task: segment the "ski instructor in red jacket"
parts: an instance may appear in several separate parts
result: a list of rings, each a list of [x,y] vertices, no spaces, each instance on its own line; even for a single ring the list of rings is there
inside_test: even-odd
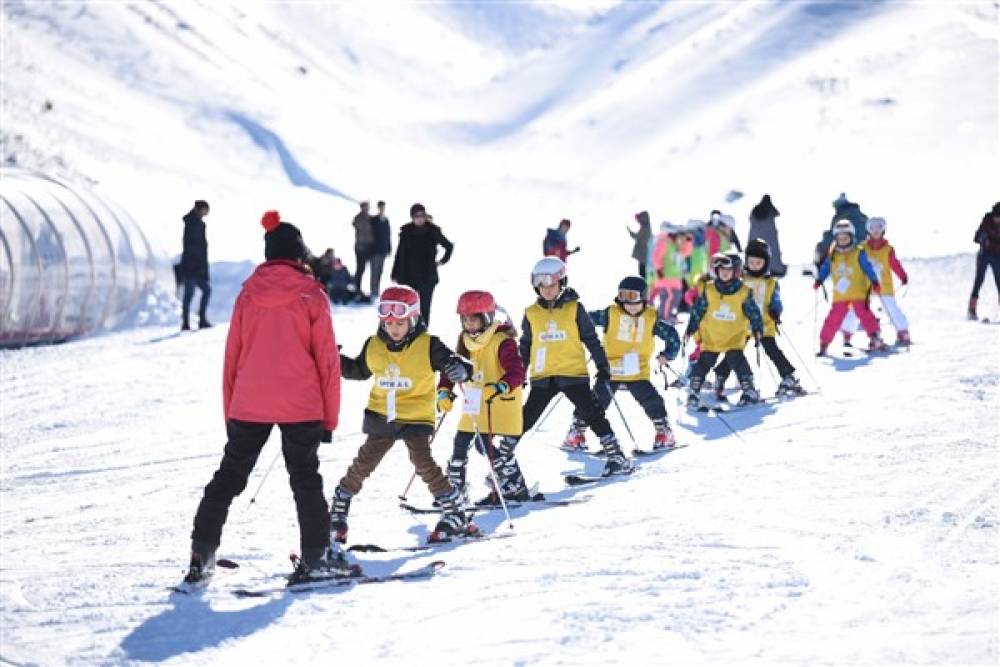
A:
[[[196,583],[211,574],[231,500],[245,489],[249,475],[275,424],[281,429],[283,453],[297,509],[301,543],[300,574],[330,567],[325,554],[330,541],[328,508],[324,496],[317,451],[321,441],[329,443],[338,422],[340,403],[340,363],[326,294],[322,285],[304,269],[305,247],[297,227],[281,220],[277,211],[268,211],[263,215],[265,260],[245,283],[236,301],[226,344],[223,377],[223,403],[228,439],[220,466],[206,487],[194,520],[191,563],[185,582]]]

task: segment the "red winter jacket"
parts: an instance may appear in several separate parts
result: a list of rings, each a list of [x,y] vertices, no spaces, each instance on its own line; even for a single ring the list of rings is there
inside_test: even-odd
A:
[[[334,431],[338,422],[340,403],[340,362],[326,295],[321,284],[303,272],[298,263],[286,260],[276,260],[262,263],[244,284],[235,304],[226,345],[223,379],[223,406],[226,419],[265,423],[289,423],[322,420],[324,429]]]

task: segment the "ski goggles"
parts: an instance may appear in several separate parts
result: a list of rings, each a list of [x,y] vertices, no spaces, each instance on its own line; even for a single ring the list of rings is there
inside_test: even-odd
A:
[[[725,268],[737,268],[737,263],[732,257],[727,256],[725,257],[713,258],[712,262],[712,266],[714,269]]]
[[[639,303],[643,301],[642,291],[630,289],[619,289],[618,294],[618,300],[623,303]]]
[[[415,304],[409,304],[397,301],[380,301],[378,304],[378,315],[380,319],[406,319],[418,313],[419,311],[419,306]]]
[[[544,274],[532,274],[531,279],[532,286],[536,288],[542,287],[546,287],[558,284],[560,280],[558,276],[546,273]]]

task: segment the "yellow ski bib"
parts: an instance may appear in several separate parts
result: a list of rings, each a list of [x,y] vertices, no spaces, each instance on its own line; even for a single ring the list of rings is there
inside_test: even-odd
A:
[[[893,277],[889,260],[889,257],[893,249],[890,243],[886,243],[883,247],[876,250],[866,244],[864,248],[866,254],[876,273],[879,277],[881,294],[887,296],[894,296],[894,286]]]
[[[705,290],[708,307],[698,329],[701,336],[702,350],[719,353],[731,350],[742,350],[746,344],[750,321],[743,312],[742,305],[749,295],[749,289],[744,285],[732,295],[723,295],[717,288],[714,283],[710,283]]]
[[[517,385],[510,393],[496,397],[488,407],[486,401],[494,391],[485,386],[500,381],[505,374],[499,359],[499,348],[502,343],[515,337],[509,330],[498,334],[495,323],[475,339],[463,332],[463,339],[473,365],[472,375],[464,385],[464,397],[458,430],[464,432],[474,432],[476,426],[484,436],[491,432],[499,435],[520,436],[523,431],[522,388]]]
[[[554,376],[585,377],[589,376],[584,348],[576,322],[578,301],[572,300],[552,309],[545,309],[536,302],[526,309],[525,314],[532,331],[531,358],[523,361],[529,366],[530,379],[540,379]]]
[[[430,362],[430,335],[425,332],[419,335],[403,350],[396,352],[390,350],[378,336],[372,336],[367,343],[365,361],[373,376],[373,382],[369,398],[368,409],[385,417],[388,422],[401,422],[435,424],[435,373]]]
[[[604,345],[611,369],[611,380],[615,382],[630,382],[649,379],[649,361],[654,349],[654,337],[653,332],[657,319],[656,311],[647,307],[638,316],[630,316],[621,306],[616,303],[609,308],[608,322],[604,336]]]
[[[833,303],[848,301],[862,301],[867,298],[870,282],[861,267],[859,259],[862,250],[860,246],[856,246],[845,252],[834,250],[831,259],[830,275],[833,287]]]
[[[777,331],[776,324],[769,312],[768,306],[770,303],[776,288],[777,279],[771,276],[763,276],[759,277],[749,276],[744,276],[742,279],[744,284],[750,291],[762,315],[764,322],[764,331],[763,336],[768,337],[776,337]]]

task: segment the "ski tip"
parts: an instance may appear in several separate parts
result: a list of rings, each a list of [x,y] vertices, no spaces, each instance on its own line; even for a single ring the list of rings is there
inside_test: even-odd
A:
[[[239,566],[239,564],[232,560],[223,558],[216,561],[216,566],[226,569],[237,569]]]
[[[352,552],[365,552],[378,553],[385,552],[388,550],[375,544],[358,544],[349,546],[346,550]]]

